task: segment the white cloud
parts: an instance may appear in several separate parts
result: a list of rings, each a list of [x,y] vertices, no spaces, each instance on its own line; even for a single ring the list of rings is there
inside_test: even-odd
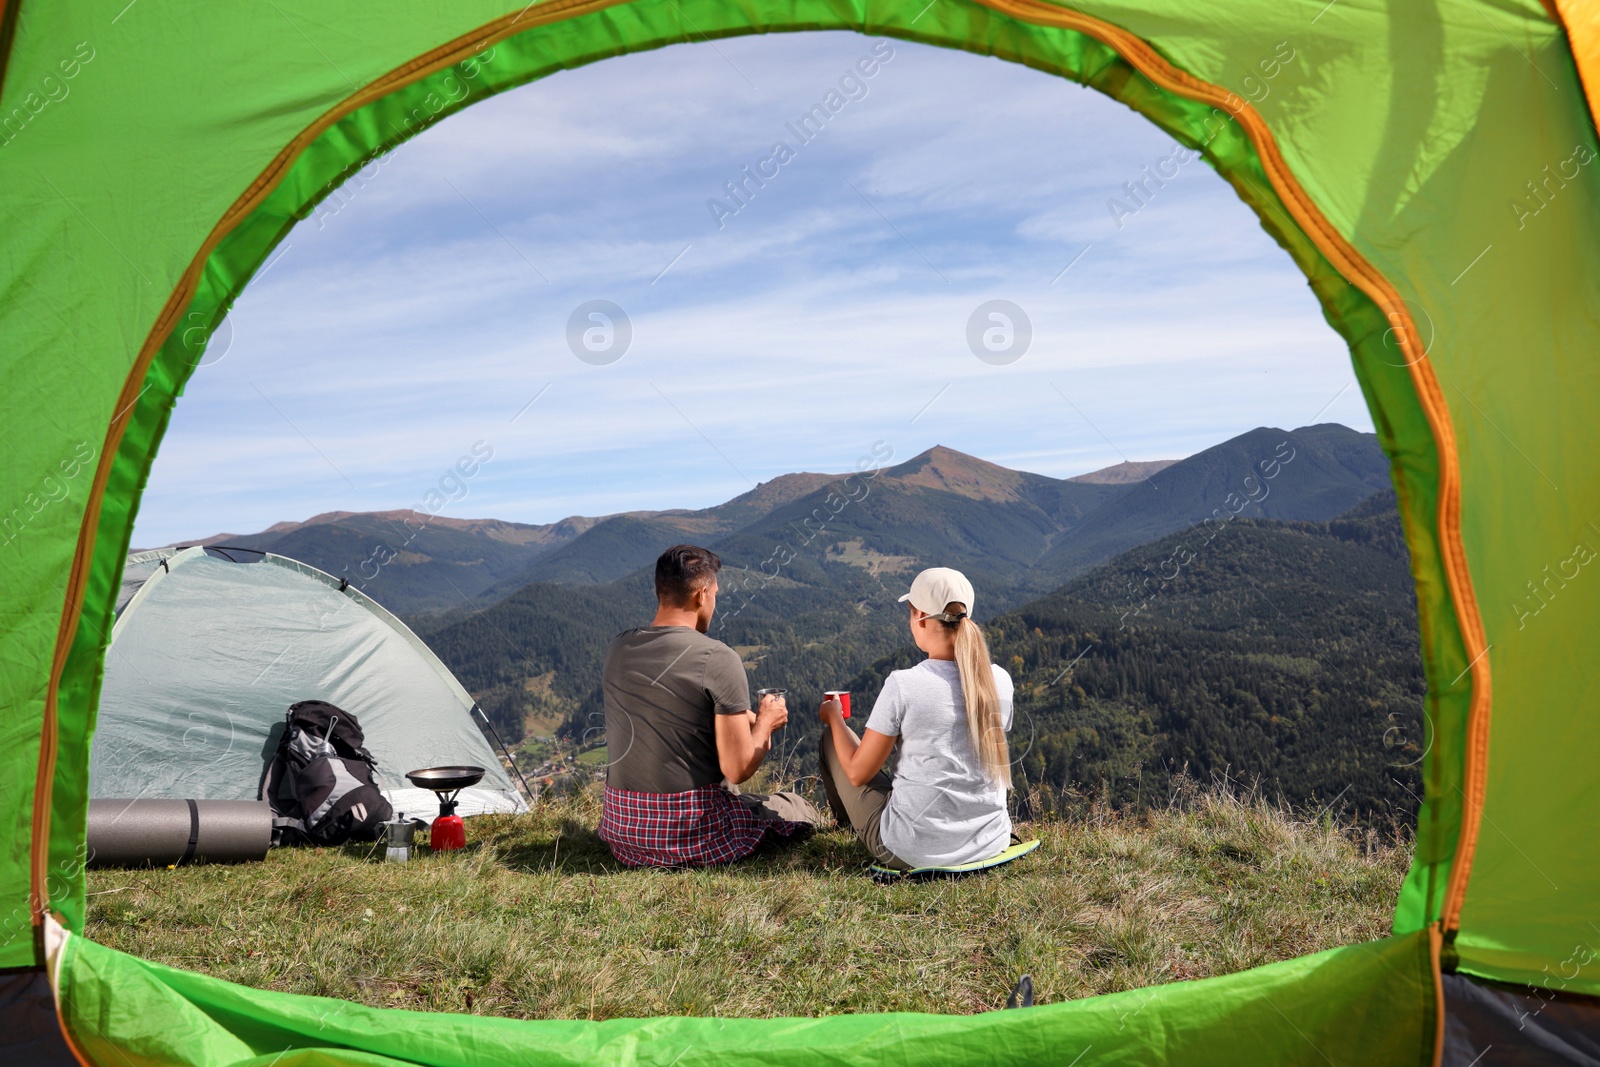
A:
[[[705,205],[873,44],[854,34],[777,35],[716,44],[760,89],[755,91],[708,45],[678,46],[573,70],[479,104],[420,136],[289,235],[287,252],[239,300],[231,351],[191,381],[155,467],[134,540],[142,544],[255,528],[324,510],[408,507],[472,441],[491,441],[496,454],[455,512],[542,523],[568,514],[713,504],[787,470],[846,470],[879,438],[904,459],[936,443],[1059,477],[1132,458],[1174,458],[1261,424],[1300,425],[1345,389],[1323,418],[1369,427],[1341,341],[1327,328],[1303,278],[1224,183],[1197,159],[1118,229],[1105,202],[1173,144],[1160,130],[1095,92],[996,60],[899,43],[862,100],[850,103],[719,231]],[[1000,297],[1023,306],[1036,331],[1028,356],[1006,368],[980,363],[966,347],[966,320],[980,301]],[[599,296],[626,308],[635,338],[624,360],[601,368],[577,361],[565,345],[566,320],[579,303]]]

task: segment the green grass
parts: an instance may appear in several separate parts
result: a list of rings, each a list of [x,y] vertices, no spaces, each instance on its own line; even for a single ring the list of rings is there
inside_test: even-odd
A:
[[[1103,812],[1031,825],[1043,846],[1012,865],[953,881],[877,886],[862,871],[865,853],[843,831],[822,831],[794,849],[769,851],[729,868],[682,872],[620,869],[594,833],[599,802],[593,789],[521,816],[469,819],[467,851],[387,865],[367,848],[275,850],[263,864],[90,873],[89,937],[119,950],[257,987],[333,996],[373,1005],[525,1017],[601,1018],[668,1014],[762,1016],[905,1010],[965,1013],[998,1008],[1020,973],[1032,973],[1040,1001],[1054,1001],[1237,970],[1386,934],[1410,849],[1354,840],[1329,823],[1306,825],[1274,807],[1216,792],[1199,793],[1181,808],[1132,817]]]

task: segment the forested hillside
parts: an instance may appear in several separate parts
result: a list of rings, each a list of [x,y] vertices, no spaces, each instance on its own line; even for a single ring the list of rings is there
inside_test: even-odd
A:
[[[1383,492],[1325,524],[1239,518],[1140,546],[1038,600],[987,621],[993,654],[1018,683],[1013,747],[1019,785],[1041,786],[1044,797],[1102,795],[1121,805],[1162,797],[1171,772],[1260,783],[1271,797],[1382,823],[1409,819],[1420,781],[1422,679],[1412,585],[1392,492]],[[612,634],[647,621],[653,608],[649,582],[641,574],[608,586],[531,585],[503,603],[425,635],[506,731],[558,732],[577,749],[603,744],[597,668]],[[756,686],[788,687],[793,721],[778,743],[779,756],[799,768],[814,758],[815,708],[825,688],[849,687],[864,718],[887,672],[916,662],[901,606],[890,596],[843,601],[827,588],[790,582],[770,584],[747,610],[723,619],[715,634],[740,651]]]
[[[502,736],[528,742],[531,765],[570,768],[569,757],[604,744],[599,673],[605,647],[618,631],[647,623],[655,611],[650,565],[664,546],[684,539],[713,547],[725,561],[713,634],[740,652],[754,687],[789,688],[794,722],[780,740],[780,757],[797,767],[810,761],[817,729],[813,711],[825,688],[849,687],[866,710],[888,670],[913,662],[900,595],[918,569],[941,564],[965,570],[979,592],[975,616],[990,628],[996,657],[1017,678],[1017,777],[1050,797],[1093,794],[1136,804],[1175,772],[1253,780],[1298,805],[1327,805],[1372,817],[1409,812],[1417,783],[1421,686],[1412,588],[1384,458],[1373,436],[1327,423],[1289,431],[1261,427],[1176,462],[1128,464],[1069,481],[1020,471],[940,447],[901,460],[884,444],[862,468],[845,475],[788,473],[713,508],[631,513],[538,526],[393,513],[324,515],[233,541],[289,554],[350,577],[400,610],[477,699]]]
[[[650,622],[656,608],[650,580],[642,573],[606,586],[571,586],[536,582],[489,609],[457,614],[433,630],[417,619],[420,634],[476,697],[497,728],[508,737],[559,732],[571,744],[599,743],[602,722],[599,683],[604,648],[618,631]],[[712,635],[737,649],[750,671],[751,687],[786,686],[800,699],[836,686],[873,661],[892,652],[903,637],[899,613],[849,598],[832,589],[787,582],[767,588],[742,611],[722,614],[714,621]],[[848,572],[847,564],[829,564],[829,571]],[[841,583],[851,575],[836,573],[834,579]]]
[[[1381,493],[1327,524],[1234,519],[1207,541],[1206,530],[1174,535],[1130,551],[1047,597],[994,619],[986,626],[995,660],[1010,671],[1016,684],[1016,720],[1011,739],[1019,783],[1045,787],[1046,797],[1070,793],[1104,795],[1121,804],[1164,798],[1171,773],[1260,784],[1268,795],[1308,809],[1323,808],[1381,823],[1411,819],[1420,791],[1423,679],[1409,566],[1392,492]],[[865,705],[888,670],[916,662],[916,651],[905,648],[856,676]]]

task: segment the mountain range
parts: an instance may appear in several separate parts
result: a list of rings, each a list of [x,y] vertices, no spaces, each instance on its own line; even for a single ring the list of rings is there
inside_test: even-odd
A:
[[[933,560],[983,572],[988,604],[1014,604],[1043,593],[1128,548],[1202,521],[1236,494],[1249,499],[1244,515],[1323,522],[1388,484],[1387,465],[1373,435],[1327,423],[1290,431],[1258,428],[1182,460],[1126,463],[1066,480],[1016,471],[939,445],[900,463],[846,474],[783,474],[715,507],[567,518],[545,526],[408,512],[331,512],[246,535],[215,535],[201,543],[222,543],[291,556],[348,580],[402,616],[488,607],[532,583],[603,586],[649,566],[664,546],[686,540],[714,547],[735,569],[779,568],[771,558],[778,544],[796,548],[779,576],[764,583],[816,584],[831,564],[854,568],[854,584],[864,590],[892,576],[898,581]],[[1266,480],[1261,464],[1271,464],[1276,477]]]
[[[1327,522],[1235,518],[1178,532],[1126,551],[1040,598],[983,619],[993,657],[1016,682],[1016,724],[1011,735],[1017,782],[1044,804],[1068,806],[1098,797],[1122,806],[1159,801],[1175,772],[1256,786],[1301,809],[1328,810],[1386,828],[1406,823],[1420,794],[1423,680],[1409,561],[1392,490],[1381,490]],[[491,608],[458,614],[423,636],[474,692],[501,729],[558,734],[580,749],[604,743],[598,668],[612,634],[649,618],[650,582],[641,573],[602,587],[533,583]],[[861,601],[798,582],[764,591],[737,614],[719,613],[711,631],[741,653],[754,687],[787,687],[793,713],[776,757],[790,772],[809,773],[819,728],[812,712],[825,689],[846,688],[868,710],[888,672],[916,663],[896,585]]]
[[[1290,802],[1391,819],[1406,808],[1420,730],[1422,681],[1411,579],[1385,460],[1374,436],[1324,423],[1290,431],[1260,427],[1182,460],[1124,464],[1068,480],[1014,470],[940,446],[898,462],[885,445],[878,465],[839,476],[807,472],[780,476],[715,507],[570,518],[546,525],[422,516],[414,512],[329,513],[244,536],[207,539],[293,556],[350,580],[403,616],[471,691],[499,731],[511,738],[558,736],[579,749],[603,743],[599,667],[610,637],[654,613],[651,566],[663,546],[683,540],[706,544],[725,560],[712,634],[738,650],[755,686],[786,686],[797,714],[783,737],[781,759],[805,761],[816,736],[813,708],[823,689],[845,686],[868,708],[887,671],[913,662],[900,595],[922,567],[950,564],[970,575],[995,657],[1017,681],[1017,775],[1046,799],[1094,794],[1122,804],[1143,802],[1147,783],[1176,771],[1264,782]]]

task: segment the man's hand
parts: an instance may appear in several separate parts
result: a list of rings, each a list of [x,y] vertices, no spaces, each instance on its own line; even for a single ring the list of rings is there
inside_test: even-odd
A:
[[[774,731],[786,725],[788,718],[786,699],[782,696],[768,694],[761,698],[756,715],[753,731],[758,744],[769,738]]]
[[[786,725],[788,718],[786,702],[782,696],[766,695],[760,699],[757,711],[715,716],[717,750],[719,766],[727,780],[737,785],[749,780],[756,772],[770,750],[772,732]]]

